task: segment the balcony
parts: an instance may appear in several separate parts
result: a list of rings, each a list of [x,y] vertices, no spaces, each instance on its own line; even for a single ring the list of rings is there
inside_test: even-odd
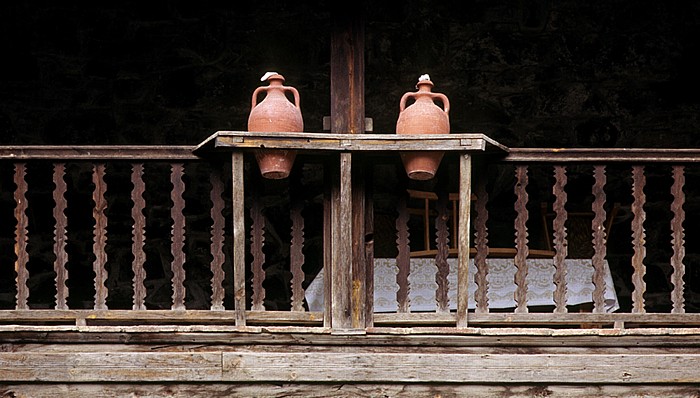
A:
[[[692,370],[697,353],[682,350],[698,345],[697,234],[694,230],[698,149],[547,149],[507,148],[480,134],[453,134],[428,141],[419,136],[218,132],[197,147],[1,147],[3,277],[0,294],[0,335],[7,344],[49,345],[58,364],[47,369],[45,354],[1,354],[14,381],[65,381],[65,371],[73,372],[69,382],[102,382],[113,373],[102,361],[117,354],[130,370],[112,380],[126,382],[193,381],[186,369],[197,368],[207,381],[281,381],[428,382],[424,367],[446,371],[459,362],[487,368],[481,374],[470,368],[441,380],[447,382],[494,383],[501,377],[500,365],[517,372],[536,367],[538,373],[512,382],[568,383],[566,372],[573,352],[585,351],[577,360],[586,368],[583,383],[672,383],[697,379]],[[430,181],[408,180],[399,157],[399,151],[446,151],[437,176]],[[262,179],[253,152],[289,148],[299,153],[289,179]],[[370,377],[359,368],[388,365],[410,357],[418,362]],[[520,350],[536,348],[546,353],[547,360],[523,364]],[[187,351],[160,356],[148,351],[161,344],[174,344]],[[476,347],[501,347],[490,366]],[[459,350],[451,355],[425,352],[425,345]],[[317,365],[338,363],[348,372],[324,372]],[[188,344],[213,345],[200,354],[186,348]],[[657,361],[671,361],[664,372],[657,369]],[[630,347],[647,347],[643,354],[628,352]],[[324,351],[310,356],[297,351],[310,349]],[[245,347],[268,346],[268,353]],[[135,368],[156,366],[149,374]]]

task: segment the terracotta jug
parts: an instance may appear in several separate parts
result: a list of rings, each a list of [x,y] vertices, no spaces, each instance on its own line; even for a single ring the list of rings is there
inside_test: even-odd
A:
[[[267,72],[260,81],[268,81],[270,85],[258,87],[253,93],[251,111],[248,121],[248,131],[255,132],[303,132],[303,120],[300,108],[299,92],[293,87],[283,85],[285,80],[283,76],[275,72]],[[296,151],[290,150],[261,150],[256,151],[255,155],[263,177],[271,179],[280,179],[288,177],[296,156]],[[294,104],[285,96],[286,92],[291,92],[294,98]],[[264,99],[258,103],[258,96],[263,92],[267,93]]]
[[[422,75],[417,84],[418,91],[405,93],[402,97],[400,103],[400,112],[396,127],[396,134],[450,134],[449,113],[449,100],[444,94],[432,92],[433,84],[428,75]],[[401,152],[401,158],[409,178],[416,180],[428,180],[434,177],[444,154],[442,151],[416,151],[414,152]],[[410,105],[406,106],[407,101],[412,98],[416,101]],[[439,107],[435,102],[437,100],[442,102],[443,108]]]

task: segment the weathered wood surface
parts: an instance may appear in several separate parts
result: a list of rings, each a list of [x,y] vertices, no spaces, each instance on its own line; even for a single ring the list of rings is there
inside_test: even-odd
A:
[[[67,206],[67,202],[65,195],[67,188],[65,180],[65,163],[54,163],[53,183],[55,187],[53,193],[53,198],[55,205],[53,212],[53,216],[55,221],[54,236],[54,253],[56,257],[54,264],[56,291],[56,309],[68,309],[67,303],[68,289],[66,282],[68,279],[68,271],[66,267],[68,260],[68,256],[66,251],[67,233],[67,217],[65,213]]]
[[[671,189],[671,192],[674,198],[670,208],[673,213],[673,217],[671,224],[672,237],[671,242],[673,249],[673,254],[670,261],[673,269],[673,273],[671,277],[671,283],[673,284],[672,299],[673,306],[672,313],[685,313],[685,300],[684,296],[685,286],[684,282],[685,268],[684,260],[685,256],[685,231],[683,225],[685,218],[685,209],[684,211],[685,197],[684,189],[685,183],[685,167],[677,165],[672,168],[674,182]]]
[[[468,324],[468,278],[470,235],[472,171],[472,160],[470,155],[466,153],[462,153],[460,157],[459,210],[459,219],[463,221],[459,223],[458,240],[457,248],[458,250],[458,277],[457,285],[458,297],[456,319],[456,326],[459,328],[465,328]]]
[[[33,160],[43,159],[64,161],[75,160],[199,160],[197,156],[193,154],[194,146],[132,146],[128,145],[94,146],[79,146],[63,145],[59,146],[41,145],[39,146],[0,146],[0,159]]]
[[[224,302],[225,293],[223,285],[225,277],[224,268],[225,259],[224,248],[224,240],[225,242],[224,230],[225,222],[223,212],[225,205],[223,198],[224,186],[222,171],[216,170],[210,176],[211,189],[210,198],[212,203],[212,207],[210,211],[210,215],[212,219],[211,236],[211,244],[210,248],[212,257],[210,267],[212,274],[212,279],[211,283],[212,289],[211,310],[224,310]]]
[[[143,346],[128,351],[110,345],[81,347],[77,345],[71,350],[57,350],[47,345],[38,350],[24,348],[14,352],[0,352],[0,380],[7,382],[42,382],[95,383],[118,382],[333,382],[398,383],[498,383],[502,385],[522,383],[572,383],[627,384],[700,383],[700,375],[697,371],[700,352],[608,352],[598,349],[557,350],[542,353],[503,349],[490,352],[483,348],[461,349],[418,347],[401,350],[385,347],[354,347],[351,351],[342,346],[316,347],[311,353],[308,346],[288,347],[246,347],[226,346],[200,347],[165,347]]]
[[[594,312],[604,312],[604,296],[606,287],[605,280],[605,276],[606,268],[605,259],[607,251],[606,244],[606,236],[607,232],[604,228],[604,224],[606,219],[606,213],[604,207],[606,196],[604,189],[606,183],[605,166],[597,165],[594,168],[594,174],[595,182],[592,189],[594,200],[592,206],[592,210],[595,215],[592,222],[593,238],[592,242],[594,250],[592,261],[592,265],[594,269],[593,278],[594,291],[592,295],[594,303]]]
[[[565,166],[554,166],[554,171],[555,183],[553,187],[553,193],[555,197],[553,208],[555,215],[553,222],[553,238],[555,252],[554,261],[555,272],[554,277],[555,290],[553,294],[553,299],[555,303],[555,312],[560,313],[566,313],[567,291],[566,277],[567,273],[565,260],[568,254],[566,223],[568,216],[565,206],[567,201],[567,195],[565,188],[568,179]]]
[[[241,148],[252,149],[262,147],[273,149],[289,149],[323,151],[386,151],[409,150],[487,151],[505,152],[508,148],[482,134],[454,133],[439,136],[427,134],[406,135],[386,134],[349,134],[339,131],[332,133],[265,132],[227,131],[219,131],[211,136],[197,147],[193,152],[202,155],[213,150],[229,150],[233,148]]]
[[[28,240],[28,218],[27,214],[28,202],[26,195],[28,189],[26,181],[26,163],[16,163],[14,166],[14,183],[16,187],[14,194],[15,208],[14,213],[16,222],[15,235],[15,252],[16,292],[16,309],[20,310],[29,308],[28,304],[29,290],[27,283],[29,276],[27,265],[29,258],[29,254],[27,250]]]
[[[504,161],[529,163],[536,162],[554,162],[558,163],[569,162],[578,162],[598,163],[619,162],[626,163],[630,162],[655,163],[668,163],[681,162],[696,163],[700,161],[700,149],[690,148],[508,148],[508,154],[503,159]]]
[[[633,269],[632,280],[634,287],[632,295],[633,307],[631,312],[638,313],[643,313],[646,311],[644,301],[644,295],[646,291],[646,283],[644,279],[646,272],[646,266],[644,263],[646,256],[646,235],[644,227],[644,223],[646,220],[646,211],[643,209],[646,202],[646,196],[644,192],[646,181],[644,173],[644,166],[632,166],[632,175],[633,183],[632,187],[634,200],[631,207],[632,212],[634,216],[632,222],[632,240],[634,252],[631,260]]]
[[[529,215],[527,207],[528,199],[528,194],[526,189],[528,184],[528,167],[524,165],[518,165],[515,172],[516,178],[516,182],[514,187],[516,198],[515,209],[517,214],[514,225],[515,227],[515,246],[516,252],[514,260],[515,267],[517,268],[514,281],[516,285],[515,300],[517,304],[515,311],[517,313],[524,313],[528,312],[527,301],[527,279],[528,269],[527,258],[529,254],[527,222]]]
[[[145,310],[145,300],[147,292],[145,285],[146,273],[144,267],[146,261],[145,246],[145,232],[146,220],[143,212],[145,208],[145,201],[144,196],[145,188],[145,184],[143,180],[144,167],[143,163],[133,163],[132,168],[131,182],[133,186],[131,194],[131,198],[133,203],[131,214],[133,220],[132,235],[132,252],[134,259],[132,263],[133,281],[133,288],[134,292],[132,309],[137,310]]]
[[[185,217],[184,212],[185,204],[183,196],[185,189],[183,178],[185,172],[183,163],[171,163],[171,183],[173,187],[171,193],[171,199],[173,203],[171,210],[171,218],[173,222],[171,232],[171,253],[173,257],[171,264],[172,279],[171,280],[173,292],[172,299],[172,310],[185,310],[185,271],[184,267],[186,254],[184,250],[185,244]]]
[[[246,304],[246,285],[245,274],[246,270],[245,253],[245,218],[244,213],[245,209],[244,204],[244,164],[243,153],[239,152],[233,152],[231,156],[232,178],[232,207],[233,241],[233,252],[232,256],[233,262],[234,300],[236,325],[241,326],[245,326],[246,322],[245,316]]]
[[[418,383],[412,384],[398,383],[354,383],[350,384],[340,383],[273,383],[233,384],[227,383],[145,384],[126,384],[122,383],[100,384],[87,383],[75,384],[5,384],[0,386],[0,396],[15,397],[78,397],[109,398],[125,396],[139,396],[159,398],[222,397],[238,396],[243,397],[274,398],[313,398],[426,397],[444,397],[525,398],[540,397],[557,398],[561,397],[574,398],[604,397],[609,398],[637,397],[656,398],[681,398],[696,397],[700,391],[696,385],[588,385],[491,385]]]
[[[103,310],[107,309],[106,301],[108,293],[106,285],[107,275],[106,265],[107,259],[106,247],[107,239],[107,217],[105,213],[107,208],[107,202],[105,195],[107,188],[104,178],[106,169],[104,163],[98,163],[93,165],[93,183],[94,185],[93,198],[94,205],[93,210],[93,217],[95,222],[93,236],[93,251],[95,258],[93,265],[93,270],[95,274],[94,283],[95,292],[94,305],[94,310]]]

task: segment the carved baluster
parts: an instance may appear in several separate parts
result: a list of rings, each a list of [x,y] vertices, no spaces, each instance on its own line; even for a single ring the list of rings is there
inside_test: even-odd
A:
[[[437,312],[449,312],[449,295],[448,297],[449,285],[448,279],[449,271],[449,265],[447,261],[449,253],[449,240],[448,221],[449,217],[448,208],[448,197],[446,193],[441,193],[438,198],[437,205],[437,216],[435,221],[436,233],[436,243],[437,253],[435,258],[435,262],[437,269],[436,277],[437,288],[436,292]]]
[[[291,219],[292,223],[290,255],[290,265],[292,277],[291,281],[292,297],[292,311],[303,311],[304,291],[302,287],[302,283],[305,277],[302,267],[305,259],[303,252],[304,242],[304,220],[302,216],[303,205],[303,201],[297,200],[291,208]]]
[[[528,233],[526,224],[529,216],[527,208],[528,196],[526,189],[528,182],[528,167],[525,165],[520,165],[516,167],[516,181],[515,188],[516,198],[515,209],[517,214],[515,222],[515,242],[516,252],[514,261],[517,269],[515,276],[515,282],[516,286],[515,299],[517,305],[515,313],[527,313],[527,279],[528,269],[527,258],[529,254],[528,243]]]
[[[632,166],[633,190],[633,196],[634,200],[631,209],[633,214],[632,227],[632,236],[634,253],[632,257],[632,264],[633,270],[632,281],[634,286],[634,290],[632,294],[633,306],[632,313],[645,313],[644,300],[644,295],[646,288],[644,278],[646,271],[644,260],[646,255],[644,221],[645,223],[646,215],[644,208],[646,197],[644,193],[645,180],[644,171],[644,166]]]
[[[408,227],[409,215],[407,208],[407,202],[405,194],[399,199],[398,208],[398,215],[396,222],[397,237],[396,241],[398,252],[396,262],[398,269],[396,277],[396,281],[398,286],[396,297],[398,305],[398,312],[403,313],[410,311],[409,295],[410,287],[408,280],[410,272],[410,255],[409,240],[410,236]]]
[[[684,166],[677,165],[672,168],[673,172],[674,182],[671,191],[674,199],[671,205],[671,209],[674,214],[671,224],[673,254],[671,258],[671,263],[673,270],[671,281],[674,287],[672,293],[672,300],[673,304],[672,313],[685,313],[684,302],[684,282],[685,266],[683,262],[685,255],[685,243],[684,239],[685,235],[683,225],[685,218],[684,204],[685,200],[684,188],[685,182]]]
[[[263,251],[265,218],[262,213],[262,205],[259,196],[257,184],[253,184],[252,191],[252,203],[250,213],[252,221],[251,232],[251,252],[253,257],[252,266],[252,305],[251,309],[257,311],[265,311],[264,305],[265,293],[263,286],[263,282],[265,278],[265,272],[263,268],[265,260],[265,255]]]
[[[183,212],[185,205],[183,195],[185,188],[183,179],[184,173],[184,165],[181,163],[173,163],[171,166],[171,183],[173,187],[171,194],[171,199],[173,203],[171,210],[171,217],[173,221],[172,232],[172,239],[171,251],[173,258],[171,268],[173,273],[172,280],[173,295],[172,299],[173,303],[171,309],[174,310],[185,310],[185,272],[184,268],[185,258],[184,248],[185,240],[185,220]]]
[[[16,188],[14,194],[14,198],[16,206],[14,214],[17,222],[15,234],[15,251],[16,261],[15,265],[17,294],[16,295],[16,309],[29,309],[28,303],[29,291],[27,284],[29,276],[27,268],[28,258],[27,246],[28,238],[28,232],[27,228],[28,222],[26,211],[28,206],[26,195],[27,191],[26,174],[26,167],[25,163],[16,163],[15,168],[14,181]]]
[[[53,212],[53,216],[56,223],[54,233],[54,252],[56,257],[54,264],[54,271],[56,275],[55,281],[56,285],[56,309],[61,310],[68,309],[67,303],[68,291],[66,283],[68,276],[66,266],[68,258],[66,251],[66,244],[67,236],[66,232],[67,224],[67,218],[65,211],[67,205],[65,195],[67,188],[64,178],[65,174],[65,163],[54,163],[53,183],[55,187],[53,193],[53,198],[55,205]]]
[[[223,267],[225,260],[224,249],[224,216],[223,218],[224,202],[222,196],[224,189],[223,179],[220,171],[213,171],[210,176],[211,189],[210,198],[212,202],[212,206],[210,214],[213,222],[211,232],[211,244],[210,249],[213,258],[210,267],[212,274],[212,279],[211,283],[212,289],[211,310],[225,310],[223,303],[225,294],[223,286],[223,282],[225,277]]]
[[[107,206],[107,202],[105,198],[105,194],[107,187],[104,180],[105,172],[105,164],[99,163],[93,166],[93,183],[95,187],[93,193],[93,199],[94,203],[93,212],[93,217],[95,221],[93,251],[95,258],[93,265],[93,270],[95,274],[94,287],[95,285],[95,297],[94,310],[107,310],[106,300],[108,293],[106,285],[107,273],[105,266],[107,261],[107,255],[105,250],[107,237],[106,236],[107,218],[105,213]]]
[[[592,223],[593,235],[593,244],[594,252],[592,260],[593,270],[593,281],[594,289],[593,294],[594,312],[605,312],[604,303],[604,296],[606,288],[605,279],[606,233],[604,226],[606,218],[606,213],[604,206],[606,199],[606,195],[604,189],[606,183],[605,166],[598,165],[594,167],[594,174],[595,182],[592,189],[594,200],[592,206],[594,217]]]
[[[132,308],[135,310],[146,310],[145,306],[146,290],[144,282],[146,277],[144,266],[146,260],[146,256],[144,251],[145,239],[145,229],[146,221],[143,211],[145,207],[145,201],[143,195],[145,191],[145,184],[143,180],[144,166],[142,163],[133,163],[132,168],[131,180],[132,186],[131,198],[133,205],[131,211],[131,216],[134,222],[132,232],[132,252],[134,259],[132,263],[133,279],[132,281],[134,294]]]
[[[555,304],[555,312],[562,313],[567,313],[567,285],[566,280],[567,270],[565,260],[568,254],[567,247],[567,232],[565,224],[568,217],[568,213],[565,207],[567,200],[567,195],[565,188],[567,181],[566,166],[555,166],[554,171],[555,183],[553,187],[553,193],[555,197],[553,208],[555,215],[553,222],[554,247],[555,251],[554,262],[555,271],[554,278],[555,290],[553,296]]]
[[[482,177],[477,184],[476,189],[476,203],[475,208],[476,212],[475,227],[475,242],[476,252],[474,258],[474,263],[476,268],[475,279],[476,289],[475,293],[476,313],[488,313],[488,289],[489,289],[487,277],[489,272],[487,258],[489,252],[488,241],[488,231],[487,227],[488,213],[487,207],[488,197],[488,193],[486,189],[486,181]]]

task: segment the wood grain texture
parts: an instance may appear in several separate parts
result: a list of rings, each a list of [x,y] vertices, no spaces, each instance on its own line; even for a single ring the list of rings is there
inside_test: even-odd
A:
[[[646,256],[645,237],[644,223],[646,219],[646,214],[644,207],[646,200],[646,196],[644,190],[646,180],[644,174],[644,166],[632,166],[632,177],[633,181],[632,190],[634,200],[631,209],[633,214],[632,227],[632,240],[634,252],[631,260],[633,269],[632,280],[634,288],[632,295],[633,307],[631,312],[638,313],[645,313],[644,294],[646,290],[646,285],[644,278],[646,271],[644,260]]]
[[[15,163],[14,168],[14,183],[16,187],[14,194],[15,207],[14,214],[16,222],[15,235],[15,250],[16,296],[16,309],[29,309],[28,304],[29,290],[27,283],[29,276],[27,265],[29,259],[29,255],[27,250],[28,236],[28,217],[26,213],[28,206],[26,195],[28,188],[26,180],[26,163]]]
[[[263,214],[263,206],[260,198],[259,185],[261,182],[256,175],[251,186],[251,196],[250,217],[252,221],[250,240],[252,260],[251,268],[252,274],[252,284],[251,309],[257,311],[264,311],[265,291],[263,285],[265,278],[264,263],[265,265],[265,254],[263,250],[265,239],[265,218]]]
[[[211,229],[211,243],[210,248],[212,259],[210,266],[212,274],[212,279],[211,284],[212,288],[211,307],[212,310],[224,310],[224,304],[223,304],[225,293],[223,285],[225,277],[224,268],[225,259],[224,248],[224,228],[225,222],[223,213],[225,206],[223,198],[224,184],[221,170],[217,169],[211,173],[210,178],[211,189],[210,198],[212,205],[210,213],[213,222]]]
[[[55,205],[53,211],[53,217],[55,221],[54,236],[54,244],[53,248],[55,256],[54,266],[56,290],[56,301],[55,308],[60,310],[64,309],[68,309],[67,303],[68,289],[66,282],[68,278],[68,271],[66,267],[68,260],[68,256],[66,251],[67,233],[67,217],[65,213],[67,202],[65,195],[67,188],[65,180],[65,163],[55,163],[53,166],[53,181],[54,185],[53,198]]]
[[[515,244],[516,252],[514,262],[517,269],[515,276],[515,282],[516,286],[515,299],[517,306],[515,310],[516,313],[524,313],[528,312],[527,303],[527,282],[528,266],[527,262],[528,252],[528,238],[527,221],[529,217],[527,208],[528,198],[528,194],[526,190],[528,183],[528,166],[524,165],[516,165],[516,182],[514,187],[516,198],[515,208],[516,212],[515,227]]]
[[[233,251],[232,256],[233,260],[234,290],[234,301],[236,326],[246,326],[246,284],[245,273],[246,269],[245,256],[245,218],[244,214],[245,210],[244,181],[244,162],[243,153],[234,151],[231,155],[232,181],[232,213],[233,235]]]
[[[673,305],[672,313],[685,313],[685,300],[684,296],[685,286],[684,282],[685,268],[684,262],[685,254],[685,231],[683,225],[686,219],[684,210],[685,198],[684,188],[685,184],[685,167],[680,165],[674,165],[672,168],[674,182],[671,188],[671,193],[674,199],[671,205],[671,210],[673,213],[673,217],[671,221],[671,244],[673,249],[673,253],[670,261],[673,271],[671,278],[671,282],[673,286],[671,297]]]
[[[93,165],[93,186],[94,184],[93,199],[94,204],[93,211],[93,218],[95,222],[93,236],[93,251],[95,258],[93,263],[95,295],[94,310],[103,310],[107,309],[106,300],[108,293],[105,283],[108,275],[105,267],[107,260],[106,246],[107,238],[106,234],[107,230],[107,217],[105,213],[107,206],[105,195],[107,188],[104,178],[105,174],[105,163],[97,163]]]
[[[488,242],[488,233],[487,222],[489,217],[488,212],[487,205],[489,198],[486,188],[486,178],[482,178],[477,179],[476,188],[476,202],[475,209],[476,213],[475,224],[475,244],[476,252],[474,256],[474,263],[476,268],[475,277],[476,290],[475,293],[475,313],[489,313],[488,302],[488,275],[489,271],[487,259],[489,251]]]
[[[410,286],[409,282],[410,268],[410,250],[409,246],[410,240],[410,235],[408,227],[409,215],[407,207],[407,194],[400,195],[397,209],[398,213],[396,220],[396,226],[397,236],[396,240],[397,250],[396,264],[397,268],[396,281],[398,288],[396,295],[398,306],[398,312],[405,313],[410,311],[410,302],[409,298]]]
[[[605,303],[604,297],[606,286],[605,280],[606,266],[605,262],[606,252],[606,240],[605,221],[607,217],[604,205],[606,201],[606,195],[604,188],[606,183],[605,166],[597,165],[594,168],[594,183],[592,190],[594,200],[592,206],[594,217],[592,223],[592,234],[594,253],[592,258],[594,291],[592,295],[594,304],[594,312],[605,312]]]
[[[291,302],[291,307],[292,311],[304,311],[303,305],[304,297],[304,289],[301,287],[305,277],[302,267],[304,263],[304,256],[303,252],[304,242],[304,218],[302,217],[303,203],[301,200],[297,200],[292,207],[290,216],[292,221],[291,232],[290,259],[290,265],[292,277],[291,282],[291,289],[292,293]]]
[[[437,252],[435,258],[435,265],[437,269],[435,276],[435,280],[437,287],[435,294],[437,312],[449,312],[450,308],[448,295],[449,287],[448,274],[449,276],[449,264],[446,262],[449,254],[449,240],[448,223],[449,215],[447,206],[448,204],[448,196],[446,192],[441,192],[438,196],[436,209],[437,213],[435,220],[436,238],[435,237]]]
[[[185,185],[183,180],[184,172],[184,163],[171,163],[171,183],[173,187],[171,193],[171,199],[173,203],[171,210],[171,218],[173,222],[171,233],[171,253],[173,257],[171,264],[172,277],[171,281],[173,290],[172,305],[173,310],[185,310],[185,271],[184,266],[186,259],[186,255],[184,251],[185,239],[185,216],[183,212],[185,207],[183,195],[185,189]]]
[[[458,251],[457,298],[456,328],[466,328],[468,325],[468,298],[469,294],[468,287],[469,252],[470,244],[471,198],[472,174],[472,159],[470,155],[466,153],[461,153],[459,160],[460,164],[459,201],[459,220],[458,243],[457,247]]]
[[[555,197],[553,208],[555,215],[553,222],[553,229],[555,256],[553,264],[555,268],[554,279],[555,291],[554,289],[553,297],[555,304],[555,312],[560,313],[565,313],[568,311],[566,306],[567,300],[567,289],[566,278],[567,272],[565,260],[567,256],[567,237],[566,222],[568,214],[565,206],[567,202],[567,194],[565,189],[567,182],[566,166],[556,165],[554,169],[555,182],[553,188],[553,193]]]
[[[143,211],[145,208],[145,200],[143,195],[146,187],[143,179],[144,167],[143,163],[132,163],[132,170],[131,179],[132,187],[131,198],[133,205],[131,211],[131,216],[133,220],[132,235],[132,253],[134,257],[132,264],[133,280],[133,288],[134,292],[132,309],[137,310],[145,310],[145,300],[147,292],[145,285],[146,273],[144,267],[146,259],[146,255],[144,250],[145,242],[145,232],[146,220]]]

